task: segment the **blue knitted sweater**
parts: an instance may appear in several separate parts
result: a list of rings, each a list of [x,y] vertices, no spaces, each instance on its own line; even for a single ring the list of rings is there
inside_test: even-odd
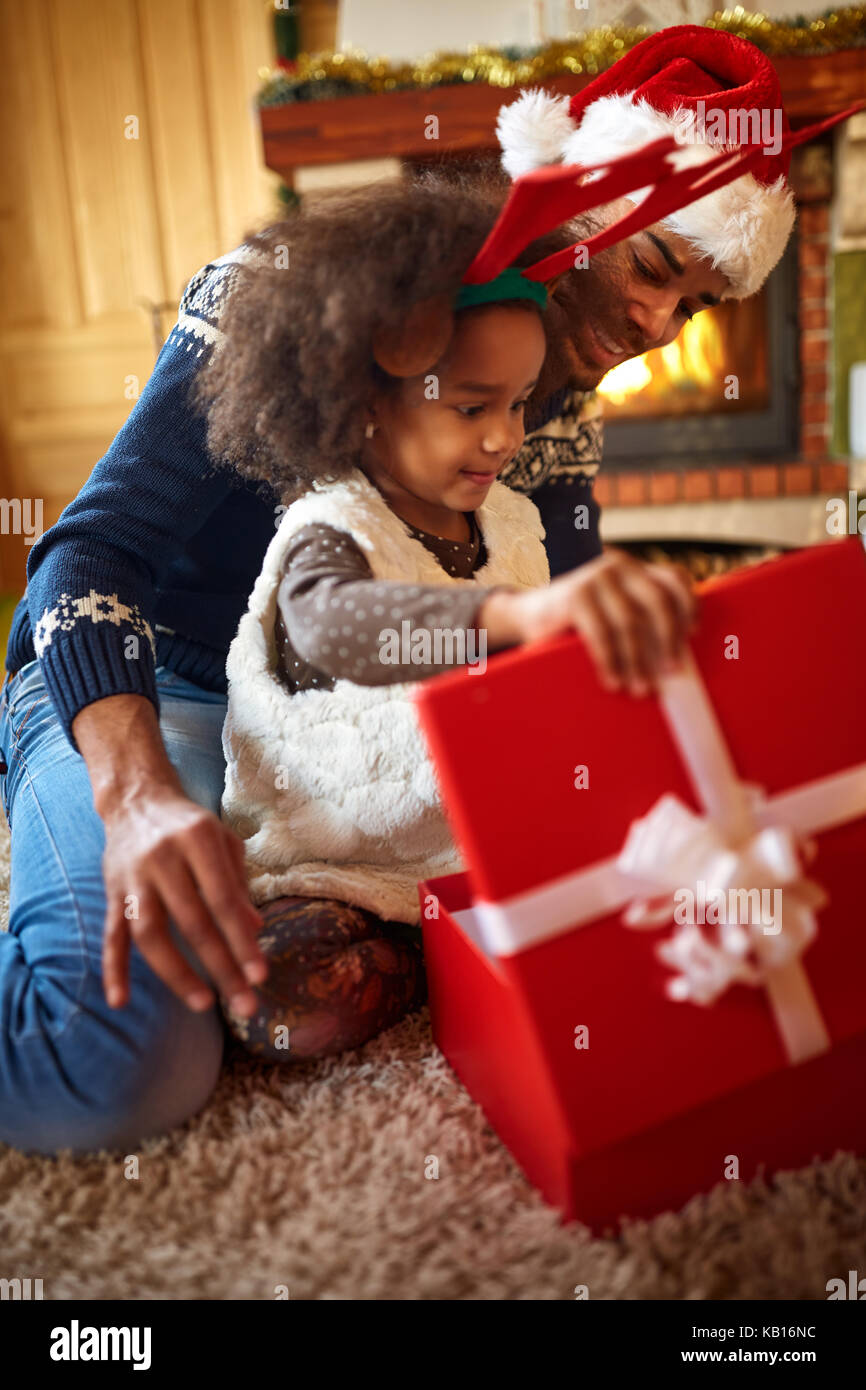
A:
[[[186,401],[190,384],[220,336],[219,313],[247,255],[243,248],[200,269],[182,295],[177,322],[162,348],[146,386],[125,423],[75,499],[33,547],[29,558],[27,591],[15,612],[7,650],[6,668],[14,670],[37,658],[66,735],[74,745],[70,725],[82,707],[118,692],[144,695],[158,707],[154,669],[160,664],[210,691],[224,691],[226,654],[280,516],[275,498],[214,464],[206,449],[205,422]],[[549,481],[532,494],[547,529],[552,573],[560,573],[599,552],[598,511],[592,500],[591,476],[585,477],[579,499],[590,506],[590,526],[576,530],[574,519],[575,488]],[[560,412],[556,398],[530,426],[535,429]]]

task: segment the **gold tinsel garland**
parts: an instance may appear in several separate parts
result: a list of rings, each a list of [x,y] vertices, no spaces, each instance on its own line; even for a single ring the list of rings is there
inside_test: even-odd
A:
[[[260,69],[263,86],[258,95],[259,106],[267,106],[292,101],[466,83],[481,83],[504,88],[529,84],[567,73],[593,76],[609,67],[651,31],[645,27],[606,26],[529,51],[477,47],[463,53],[438,53],[413,63],[393,63],[384,57],[372,58],[361,52],[313,54],[300,54],[293,69]],[[817,18],[780,21],[738,7],[714,13],[704,26],[745,37],[770,56],[821,54],[866,45],[866,7],[856,6],[827,12]]]

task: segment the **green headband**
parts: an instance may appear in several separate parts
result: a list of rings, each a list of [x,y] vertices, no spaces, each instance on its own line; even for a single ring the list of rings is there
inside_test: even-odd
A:
[[[484,304],[520,300],[529,300],[544,308],[547,303],[547,290],[543,283],[527,279],[519,269],[510,266],[490,281],[479,284],[466,284],[462,285],[455,302],[454,309],[459,310]]]

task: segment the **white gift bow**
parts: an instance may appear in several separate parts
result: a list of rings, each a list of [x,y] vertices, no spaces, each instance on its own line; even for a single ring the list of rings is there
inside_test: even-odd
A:
[[[753,790],[739,781],[702,678],[689,655],[680,673],[662,679],[659,699],[675,742],[708,817],[731,843],[740,843],[756,825],[780,825],[799,837],[815,834],[866,815],[866,762],[768,798],[755,808]],[[472,907],[451,914],[491,957],[506,957],[618,911],[641,894],[632,878],[622,873],[615,856],[503,900],[477,899]],[[794,1063],[829,1049],[830,1040],[807,977],[799,960],[768,974],[765,988],[790,1061]],[[643,896],[652,891],[653,884],[646,883]]]
[[[756,830],[740,845],[732,849],[709,818],[697,816],[675,796],[665,795],[643,819],[633,822],[616,864],[624,874],[652,887],[652,898],[635,898],[622,915],[625,924],[634,927],[659,927],[675,915],[675,893],[688,888],[694,902],[699,896],[698,883],[703,883],[709,892],[721,891],[728,900],[728,890],[781,890],[782,920],[769,932],[760,917],[743,922],[731,921],[726,910],[713,938],[694,921],[686,921],[656,949],[660,959],[681,972],[667,984],[669,997],[708,1005],[733,983],[767,986],[769,971],[780,969],[798,958],[818,931],[814,911],[828,900],[819,886],[804,877],[793,833],[779,824]]]

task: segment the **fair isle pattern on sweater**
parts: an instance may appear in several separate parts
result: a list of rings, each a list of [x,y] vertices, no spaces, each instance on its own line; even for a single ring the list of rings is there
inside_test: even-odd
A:
[[[183,346],[188,353],[197,347],[196,358],[201,357],[206,347],[222,347],[225,337],[218,325],[226,298],[234,288],[243,266],[252,267],[266,263],[267,256],[243,245],[199,270],[186,287],[179,305],[177,320],[167,340],[168,346]]]
[[[103,595],[91,589],[88,595],[73,599],[68,593],[61,594],[56,605],[50,610],[46,609],[34,627],[33,640],[37,658],[41,658],[52,642],[55,632],[69,632],[82,619],[89,618],[93,624],[107,622],[119,627],[122,623],[131,628],[130,637],[144,637],[148,640],[155,659],[156,645],[152,629],[140,612],[137,605],[127,605],[120,602],[117,594]]]
[[[311,688],[289,695],[276,675],[275,617],[283,557],[293,535],[310,523],[327,524],[349,534],[367,556],[374,579],[400,581],[406,585],[449,584],[537,586],[547,582],[548,568],[540,519],[534,503],[496,482],[476,514],[488,559],[469,581],[453,578],[395,514],[364,475],[358,471],[347,480],[313,490],[287,508],[228,655],[229,705],[222,738],[227,770],[222,810],[226,820],[245,841],[248,880],[253,901],[261,904],[286,894],[332,898],[376,912],[382,919],[419,922],[418,880],[459,871],[461,865],[441,806],[433,770],[419,728],[412,698],[416,682],[366,688],[342,678],[329,690]],[[382,630],[401,627],[398,609],[381,614]]]
[[[528,495],[546,483],[561,480],[590,483],[598,471],[602,457],[603,420],[601,404],[595,392],[571,391],[565,394],[560,414],[533,432],[528,433],[516,456],[500,475],[500,480],[514,490]]]

